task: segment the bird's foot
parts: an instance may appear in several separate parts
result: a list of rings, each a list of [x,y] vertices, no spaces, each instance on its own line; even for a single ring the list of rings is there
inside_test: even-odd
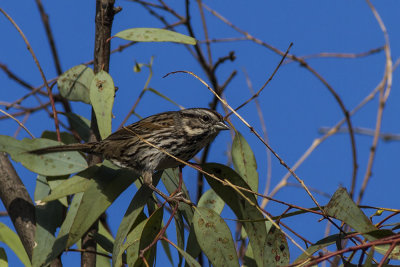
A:
[[[183,192],[175,192],[173,193],[169,196],[165,194],[154,186],[155,185],[149,184],[146,185],[158,194],[168,202],[171,203],[176,203],[183,202],[189,205],[194,205],[191,201],[187,199],[183,196]]]

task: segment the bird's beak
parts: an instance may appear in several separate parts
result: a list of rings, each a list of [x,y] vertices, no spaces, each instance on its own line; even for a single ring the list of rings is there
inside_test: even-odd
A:
[[[221,122],[217,122],[215,125],[215,128],[218,130],[228,130],[230,129],[229,126],[222,121],[220,121]]]

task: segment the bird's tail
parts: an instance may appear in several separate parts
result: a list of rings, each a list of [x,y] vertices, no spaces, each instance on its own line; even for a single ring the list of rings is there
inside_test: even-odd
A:
[[[82,144],[76,143],[78,144],[74,144],[55,146],[47,147],[29,151],[29,153],[34,154],[40,155],[43,154],[58,152],[67,151],[79,151],[87,153],[90,153],[96,143],[88,143]]]

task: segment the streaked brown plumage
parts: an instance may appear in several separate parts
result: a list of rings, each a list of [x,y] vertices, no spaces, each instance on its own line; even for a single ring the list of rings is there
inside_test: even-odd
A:
[[[192,108],[179,111],[165,112],[148,117],[118,130],[102,141],[83,144],[75,144],[51,147],[30,151],[30,153],[41,154],[64,151],[81,151],[87,153],[100,155],[109,160],[118,166],[132,169],[142,175],[145,184],[154,189],[152,185],[152,175],[155,171],[182,165],[162,151],[145,143],[144,140],[166,151],[172,155],[182,160],[187,161],[193,157],[204,147],[212,141],[218,134],[220,130],[226,130],[230,128],[225,124],[221,115],[215,111],[203,108]]]

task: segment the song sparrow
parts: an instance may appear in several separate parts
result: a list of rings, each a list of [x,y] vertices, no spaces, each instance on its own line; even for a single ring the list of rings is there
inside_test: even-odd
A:
[[[163,150],[182,160],[187,161],[196,155],[199,151],[213,140],[218,134],[220,130],[226,130],[230,128],[225,124],[222,116],[217,112],[209,109],[201,108],[191,108],[178,111],[171,111],[153,115],[130,125],[122,128],[112,134],[102,141],[82,144],[75,144],[49,147],[30,151],[30,153],[41,154],[64,151],[81,151],[87,153],[100,155],[109,160],[118,166],[132,169],[142,175],[144,183],[159,193],[152,184],[152,175],[154,171],[174,167],[181,165],[178,161],[167,155]],[[150,146],[149,143],[157,147]]]

